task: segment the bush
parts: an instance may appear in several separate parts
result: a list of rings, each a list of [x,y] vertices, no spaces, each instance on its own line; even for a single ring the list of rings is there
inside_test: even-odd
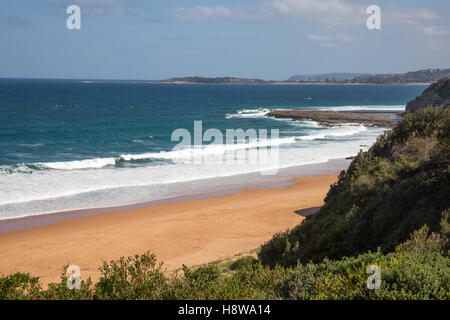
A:
[[[413,233],[407,242],[398,246],[395,252],[384,256],[379,250],[374,253],[370,252],[353,257],[345,257],[341,260],[333,261],[326,259],[318,264],[309,263],[305,265],[299,264],[294,270],[290,278],[285,281],[280,287],[279,293],[283,298],[292,299],[356,299],[360,300],[377,299],[433,299],[448,300],[450,296],[450,259],[441,252],[443,236],[435,234],[428,235],[428,228],[425,226]],[[381,285],[379,289],[368,289],[367,284],[368,279],[367,268],[370,264],[380,267]]]
[[[39,283],[39,279],[36,277],[32,277],[28,274],[20,273],[16,273],[5,277],[0,277],[0,300],[28,300],[35,299],[39,298],[41,290]]]
[[[94,289],[92,286],[92,282],[90,278],[85,281],[81,279],[80,285],[80,289],[69,289],[67,284],[68,282],[67,272],[68,264],[63,269],[60,279],[61,279],[60,283],[50,283],[47,290],[46,290],[41,293],[42,299],[51,300],[89,300],[93,298],[94,293]]]
[[[279,282],[287,277],[291,270],[279,267],[272,269],[258,264],[249,264],[238,269],[231,275],[219,275],[210,269],[218,270],[214,267],[208,266],[202,267],[193,272],[186,267],[183,268],[183,275],[172,278],[163,295],[163,299],[205,299],[224,300],[247,299],[272,299],[276,297],[275,289]]]
[[[342,171],[336,184],[331,187],[326,197],[324,206],[314,215],[308,217],[298,226],[292,230],[275,235],[272,240],[263,245],[258,256],[262,263],[272,266],[278,263],[284,266],[296,266],[297,260],[319,262],[325,258],[338,259],[344,256],[353,256],[380,247],[383,252],[391,252],[413,232],[425,224],[434,232],[439,231],[441,212],[450,208],[450,147],[450,108],[430,107],[405,116],[394,129],[380,136],[375,144],[366,152],[360,152],[352,162],[347,171]]]
[[[95,299],[155,299],[159,297],[166,283],[166,278],[161,270],[162,264],[157,264],[155,255],[148,252],[144,254],[126,258],[122,257],[117,261],[104,262],[103,266],[100,268],[101,276],[98,282],[95,286]]]
[[[229,269],[233,271],[235,270],[244,268],[254,264],[258,262],[258,260],[250,256],[246,256],[248,257],[243,257],[238,259],[232,263],[229,267]]]

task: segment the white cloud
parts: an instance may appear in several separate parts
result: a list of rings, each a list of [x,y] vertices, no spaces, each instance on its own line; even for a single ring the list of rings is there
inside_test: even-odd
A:
[[[187,9],[183,7],[176,9],[174,16],[176,20],[183,21],[201,21],[214,19],[227,18],[233,18],[233,9],[227,8],[220,6],[213,7],[203,6],[197,6],[192,8]]]
[[[181,7],[177,9],[174,14],[174,18],[179,21],[200,21],[224,19],[258,20],[267,19],[274,16],[274,12],[267,7],[259,5],[257,6],[237,6],[233,7],[215,6],[197,6],[189,8]]]
[[[197,6],[189,8],[182,7],[177,9],[174,14],[175,19],[181,21],[200,21],[222,19],[234,19],[255,20],[279,18],[284,18],[288,17],[305,19],[318,22],[327,26],[346,25],[353,25],[364,22],[365,18],[364,13],[364,7],[357,5],[352,5],[342,0],[324,0],[320,1],[314,0],[263,0],[258,5],[252,6],[236,6],[232,7],[216,6]]]
[[[105,15],[105,14],[120,15],[127,13],[127,7],[132,6],[136,4],[136,0],[72,0],[71,2],[80,6],[82,10],[85,10],[96,14]]]
[[[262,3],[263,6],[272,10],[275,15],[289,16],[295,18],[302,18],[321,23],[328,26],[353,25],[361,23],[365,21],[365,9],[363,6],[351,4],[342,0],[325,0],[321,1],[313,0],[267,0]]]
[[[441,37],[449,34],[448,30],[435,24],[441,19],[439,14],[432,10],[427,8],[399,8],[391,7],[386,10],[384,23],[390,28],[399,25],[403,27],[403,33],[431,37]]]
[[[417,25],[422,23],[423,21],[436,20],[440,19],[440,17],[437,13],[430,9],[426,8],[400,8],[390,7],[385,10],[385,15],[387,22],[393,24],[398,23],[411,26]]]
[[[446,36],[450,34],[449,31],[441,27],[437,26],[420,26],[422,27],[418,27],[418,31],[423,34],[429,36],[438,37],[442,36]]]
[[[301,19],[314,22],[326,27],[334,27],[353,26],[358,25],[365,26],[367,17],[366,7],[346,0],[262,0],[258,4],[251,6],[198,6],[187,8],[183,7],[176,10],[174,14],[175,19],[181,21],[200,21],[224,19],[258,20],[271,19],[284,19],[288,18]],[[402,27],[431,36],[438,35],[443,35],[446,31],[434,26],[427,26],[426,23],[435,22],[440,19],[440,15],[431,9],[425,8],[401,8],[392,6],[383,8],[381,17],[383,28],[395,28]]]
[[[307,40],[317,43],[319,46],[324,47],[337,47],[342,44],[349,44],[357,42],[360,38],[350,35],[343,34],[329,35],[323,35],[311,34],[307,36]]]

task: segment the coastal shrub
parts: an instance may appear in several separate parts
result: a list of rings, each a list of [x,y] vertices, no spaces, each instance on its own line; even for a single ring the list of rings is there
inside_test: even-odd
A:
[[[291,276],[279,285],[277,289],[280,296],[286,299],[301,300],[306,300],[313,299],[317,294],[317,289],[316,285],[317,279],[323,272],[320,268],[321,265],[315,264],[310,262],[310,263],[303,265],[300,263],[296,266]]]
[[[290,235],[290,231],[288,229],[286,232],[282,232],[275,234],[271,240],[262,245],[262,249],[259,251],[258,256],[259,260],[265,265],[273,267],[277,264],[280,264],[284,266],[292,265],[296,262],[295,255],[291,254],[292,251],[289,239]]]
[[[0,300],[29,300],[36,299],[40,297],[41,289],[38,278],[30,276],[30,274],[18,273],[17,273],[3,277],[0,277]]]
[[[442,251],[446,236],[433,233],[429,234],[428,226],[424,226],[411,235],[410,239],[396,248],[395,252],[385,255],[381,251],[364,253],[355,257],[345,257],[339,260],[333,261],[326,259],[317,264],[309,263],[304,265],[299,263],[294,269],[291,276],[280,286],[279,293],[282,298],[289,299],[352,299],[364,300],[373,299],[433,299],[448,300],[450,296],[450,258]],[[367,266],[374,265],[380,268],[380,289],[369,289],[366,284],[369,276]]]
[[[445,258],[437,251],[425,251],[421,252],[405,252],[393,253],[386,256],[369,254],[364,254],[354,258],[345,258],[338,262],[329,264],[327,274],[317,278],[317,292],[316,299],[424,299],[440,299],[444,300],[450,298],[449,294],[450,266],[449,259]],[[381,283],[380,289],[367,289],[367,282],[368,276],[367,271],[368,264],[380,267]]]
[[[41,298],[47,300],[89,300],[93,298],[94,293],[94,289],[92,285],[92,281],[89,277],[86,281],[81,279],[79,289],[69,289],[68,284],[67,286],[68,281],[67,272],[68,264],[62,268],[62,272],[59,283],[50,283],[47,290],[41,292]]]
[[[250,299],[277,299],[279,295],[277,291],[281,283],[290,276],[292,272],[292,268],[284,268],[280,266],[276,266],[273,268],[258,263],[256,264],[248,265],[245,267],[237,270],[230,278],[226,279],[225,283],[234,284],[234,287],[241,287],[242,297],[236,297],[239,299],[248,299],[244,297],[250,297]]]
[[[183,299],[211,299],[214,295],[214,288],[216,287],[220,274],[219,269],[215,266],[207,265],[201,266],[194,270],[189,269],[187,266],[183,265],[182,270],[182,276],[177,275],[170,281],[169,285],[165,287],[165,290],[162,294],[162,298],[174,300]]]
[[[276,234],[273,238],[262,246],[258,256],[262,263],[271,266],[278,264],[285,266],[295,266],[299,260],[304,263],[309,261],[320,262],[326,257],[336,259],[346,256],[354,256],[380,247],[383,252],[393,252],[397,245],[405,241],[413,231],[426,224],[431,231],[435,232],[439,230],[441,213],[450,207],[450,108],[430,107],[416,111],[414,114],[407,113],[394,129],[381,135],[373,146],[366,152],[360,152],[351,163],[347,171],[341,171],[337,182],[330,189],[326,197],[324,206],[314,215],[307,217],[302,224],[287,232]]]
[[[210,279],[211,271],[208,266],[203,267],[193,272],[186,267],[183,268],[183,274],[171,279],[162,297],[164,299],[205,299],[224,300],[247,299],[273,299],[278,297],[275,288],[285,279],[289,276],[291,269],[279,267],[271,268],[257,263],[255,264],[249,264],[237,269],[233,274],[215,276]],[[192,276],[197,272],[197,276]]]
[[[155,255],[148,252],[141,255],[126,258],[122,257],[117,260],[113,260],[108,263],[104,262],[103,266],[100,268],[101,276],[95,286],[95,290],[94,299],[155,299],[159,297],[165,285],[167,280],[162,270],[162,264],[157,263]]]
[[[258,260],[250,256],[246,256],[248,257],[243,257],[238,259],[232,263],[229,267],[229,269],[233,271],[239,269],[241,269],[250,265],[252,265],[258,262]]]

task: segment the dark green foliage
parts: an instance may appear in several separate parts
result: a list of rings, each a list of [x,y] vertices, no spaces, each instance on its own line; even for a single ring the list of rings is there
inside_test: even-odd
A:
[[[231,264],[229,268],[231,270],[236,270],[241,269],[248,266],[252,265],[258,262],[259,261],[250,256],[246,256],[248,257],[245,257],[238,259]]]
[[[416,231],[407,242],[397,247],[395,252],[384,256],[381,251],[365,253],[355,257],[345,257],[340,260],[332,261],[325,259],[319,264],[309,263],[305,265],[299,264],[294,270],[290,278],[283,283],[280,288],[280,293],[283,298],[292,299],[433,299],[449,300],[450,296],[450,259],[442,252],[445,236],[433,233],[429,236],[427,227],[423,226],[420,230]],[[368,276],[367,268],[370,264],[380,267],[381,283],[380,289],[367,289],[367,282]]]
[[[212,296],[216,294],[214,290],[220,275],[220,273],[217,266],[201,266],[193,271],[183,264],[182,272],[184,273],[180,276],[177,276],[172,279],[170,283],[165,289],[162,296],[163,299],[169,299],[173,300],[178,299],[212,299]]]
[[[275,289],[279,282],[287,278],[290,270],[279,267],[273,269],[266,267],[259,264],[248,265],[239,269],[231,275],[223,275],[214,279],[205,280],[212,272],[206,267],[199,269],[201,275],[206,272],[207,277],[193,277],[191,272],[185,267],[183,275],[172,279],[163,297],[165,299],[218,299],[222,300],[239,299],[271,299],[276,298],[276,294]]]
[[[37,299],[41,291],[41,288],[39,284],[39,279],[35,277],[32,277],[28,274],[17,273],[4,277],[0,277],[0,300],[26,300]]]
[[[60,279],[61,279],[59,283],[50,283],[48,289],[42,292],[42,299],[53,300],[88,300],[93,298],[93,293],[92,282],[90,278],[85,281],[81,279],[80,289],[73,290],[68,288],[67,284],[68,282],[67,272],[68,264],[63,269]]]
[[[345,256],[353,256],[380,247],[383,252],[393,251],[397,245],[406,240],[411,233],[426,223],[433,232],[440,229],[439,223],[442,212],[450,207],[450,185],[449,181],[450,169],[450,110],[446,108],[430,108],[418,110],[414,115],[406,114],[396,127],[378,138],[377,142],[366,152],[360,152],[346,171],[341,172],[338,182],[332,186],[326,197],[324,206],[314,215],[310,216],[300,225],[289,232],[275,235],[273,239],[262,246],[259,257],[263,263],[272,266],[278,263],[285,266],[296,265],[297,260],[320,262],[326,257],[336,259]]]
[[[336,261],[325,260],[319,264],[309,264],[297,267],[290,278],[280,287],[283,298],[294,299],[366,299],[438,299],[445,300],[450,298],[450,260],[444,257],[437,251],[424,251],[422,252],[398,252],[383,256],[380,252],[363,254],[353,258],[346,258]],[[375,265],[380,267],[381,283],[380,289],[367,289],[367,280],[370,274],[366,274],[368,265]]]
[[[166,278],[161,270],[162,264],[157,264],[155,255],[148,252],[144,254],[126,258],[123,257],[116,261],[111,261],[110,263],[104,262],[103,266],[100,268],[101,276],[98,282],[95,286],[95,299],[154,299],[159,296],[166,282]]]

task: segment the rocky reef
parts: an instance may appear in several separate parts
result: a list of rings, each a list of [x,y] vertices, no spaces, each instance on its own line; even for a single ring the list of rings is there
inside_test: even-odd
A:
[[[300,121],[309,120],[315,121],[322,125],[332,126],[344,123],[357,123],[371,126],[392,127],[397,122],[400,117],[401,113],[387,112],[344,112],[308,110],[274,110],[265,115],[269,117],[282,118],[287,118]]]

